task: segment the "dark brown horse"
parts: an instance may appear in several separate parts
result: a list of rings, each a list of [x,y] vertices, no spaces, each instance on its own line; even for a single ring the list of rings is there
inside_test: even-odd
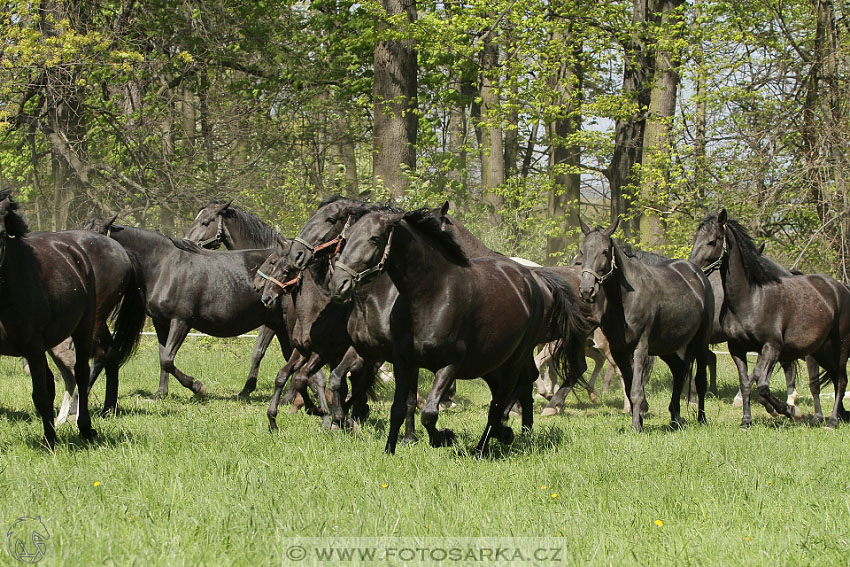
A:
[[[634,430],[642,431],[645,398],[644,383],[646,379],[648,356],[657,354],[669,367],[673,376],[672,398],[669,406],[672,427],[678,427],[685,422],[680,413],[680,397],[692,363],[697,362],[696,385],[698,397],[698,420],[705,423],[706,364],[714,310],[712,290],[706,277],[699,268],[684,260],[671,260],[652,265],[627,255],[612,236],[617,227],[618,220],[606,229],[591,229],[579,218],[585,237],[580,248],[584,260],[580,288],[582,297],[590,303],[596,300],[601,288],[605,294],[605,306],[600,320],[602,330],[608,339],[611,351],[622,373],[631,402]]]
[[[842,401],[847,382],[846,365],[850,347],[850,290],[827,275],[779,275],[758,251],[751,238],[740,224],[728,217],[724,208],[719,214],[707,216],[696,231],[690,260],[707,271],[716,266],[720,274],[724,300],[720,318],[730,352],[738,368],[743,402],[742,427],[748,427],[752,421],[750,410],[750,392],[755,379],[761,399],[777,412],[792,418],[799,417],[799,410],[778,399],[770,391],[769,380],[772,369],[777,362],[789,362],[811,354],[834,383],[836,399],[833,412],[828,421],[828,427],[836,427],[840,418],[846,420],[848,416]],[[759,356],[753,374],[749,376],[746,359],[747,352],[758,352]]]
[[[518,394],[522,410],[523,429],[532,428],[531,388],[537,373],[534,363],[534,346],[557,338],[560,342],[554,356],[562,373],[577,381],[586,367],[583,348],[590,328],[566,282],[547,270],[532,271],[505,257],[468,258],[451,234],[443,230],[440,220],[424,209],[407,213],[375,212],[367,214],[352,226],[330,282],[331,295],[338,301],[349,301],[365,292],[360,283],[386,270],[404,302],[406,312],[390,320],[394,339],[393,363],[396,381],[386,451],[394,454],[401,424],[405,418],[410,391],[415,390],[420,366],[435,372],[434,385],[420,414],[432,446],[451,445],[455,439],[453,431],[436,428],[441,395],[454,379],[484,378],[491,390],[492,399],[486,428],[476,448],[477,455],[485,451],[491,436],[509,444],[513,439],[513,431],[502,423],[503,415]]]
[[[67,231],[55,233],[29,233],[25,222],[16,212],[17,207],[6,190],[0,193],[0,292],[4,298],[0,307],[0,354],[25,357],[28,362],[33,386],[33,401],[43,423],[45,441],[50,448],[54,447],[56,437],[53,420],[54,381],[45,357],[45,350],[72,336],[76,353],[74,374],[79,395],[79,412],[77,422],[81,436],[87,439],[95,436],[88,407],[89,359],[98,350],[103,353],[108,379],[105,409],[113,409],[117,401],[118,368],[129,357],[136,345],[145,318],[135,274],[126,252],[110,239],[85,231]],[[107,320],[115,315],[114,334],[108,333]]]
[[[126,249],[138,274],[146,311],[153,321],[160,348],[160,383],[154,397],[167,396],[169,373],[199,397],[206,393],[205,385],[177,368],[174,358],[190,330],[195,329],[216,337],[234,337],[263,325],[269,326],[275,331],[285,358],[290,358],[291,348],[282,315],[265,308],[252,284],[253,275],[265,259],[274,249],[264,249],[218,252],[208,251],[189,241],[171,238],[154,231],[115,224],[114,217],[106,221],[92,219],[87,226],[89,230],[108,235]]]
[[[232,200],[213,200],[202,207],[187,232],[185,238],[207,249],[217,249],[223,246],[228,250],[264,249],[269,248],[288,248],[289,241],[269,225],[254,215],[232,204]],[[247,399],[256,388],[260,364],[275,334],[272,329],[262,325],[259,329],[252,356],[248,376],[242,390],[238,393],[239,398]],[[323,375],[318,375],[316,380],[323,385],[325,380]]]

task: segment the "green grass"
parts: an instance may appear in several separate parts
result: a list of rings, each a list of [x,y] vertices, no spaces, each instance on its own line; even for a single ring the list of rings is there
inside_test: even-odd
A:
[[[633,434],[617,393],[608,393],[596,407],[571,396],[564,416],[536,420],[534,433],[505,448],[494,441],[491,458],[476,461],[467,454],[482,432],[489,395],[482,381],[459,383],[459,407],[442,413],[439,425],[456,430],[460,448],[431,449],[425,442],[399,448],[395,458],[383,454],[390,395],[387,390],[373,406],[372,416],[359,434],[322,431],[316,418],[281,410],[279,435],[269,434],[265,413],[280,355],[270,356],[261,369],[261,386],[250,404],[231,399],[244,380],[252,345],[250,340],[221,341],[190,339],[178,357],[178,366],[207,383],[209,397],[199,403],[172,379],[170,398],[156,402],[144,399],[158,384],[156,345],[148,338],[122,372],[118,416],[93,420],[99,439],[83,445],[73,424],[60,427],[55,455],[40,447],[41,428],[30,399],[31,387],[17,359],[0,358],[0,536],[20,516],[40,516],[50,533],[44,565],[287,565],[287,537],[319,536],[332,543],[346,536],[557,537],[570,564],[617,565],[635,561],[642,565],[846,565],[850,556],[850,481],[847,470],[850,426],[833,431],[770,418],[761,407],[753,407],[755,425],[745,432],[739,428],[740,412],[729,404],[736,388],[730,360],[721,356],[721,398],[708,400],[709,425],[697,427],[692,410],[687,412],[690,426],[679,432],[668,431],[669,372],[658,363],[649,391],[650,414],[643,434]],[[799,406],[810,415],[813,404],[804,385]],[[0,565],[20,565],[8,552],[4,538]],[[96,385],[91,408],[102,404],[103,383]],[[774,386],[777,392],[784,379],[776,376]]]

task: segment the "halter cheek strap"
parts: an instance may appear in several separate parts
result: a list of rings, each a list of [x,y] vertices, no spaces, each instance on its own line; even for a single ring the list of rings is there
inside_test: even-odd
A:
[[[605,274],[601,276],[594,271],[588,268],[583,268],[582,274],[587,273],[593,276],[597,284],[602,284],[612,276],[616,268],[616,256],[613,252],[613,246],[611,249],[611,263],[610,270]]]
[[[222,215],[218,213],[217,218],[217,230],[215,236],[211,238],[198,242],[198,246],[205,247],[209,244],[220,243],[224,228],[223,223]]]
[[[720,256],[713,262],[707,266],[701,271],[707,276],[715,271],[720,268],[722,262],[728,253],[728,248],[727,243],[726,232],[724,229],[723,237],[722,250]]]
[[[355,284],[376,273],[379,273],[383,271],[385,267],[386,261],[389,255],[395,227],[390,230],[387,240],[381,259],[376,265],[359,272],[339,261],[336,262],[336,268],[337,268],[349,274],[352,278]]]
[[[304,246],[313,254],[331,247],[335,245],[336,246],[333,253],[334,257],[338,253],[347,235],[347,231],[351,223],[351,215],[347,219],[342,231],[339,235],[327,242],[314,246],[309,243],[300,237],[296,236],[293,240]]]

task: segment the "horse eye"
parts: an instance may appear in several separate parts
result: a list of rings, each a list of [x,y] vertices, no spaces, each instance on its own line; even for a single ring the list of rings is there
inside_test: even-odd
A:
[[[328,217],[326,220],[327,222],[331,224],[335,224],[336,223],[336,219],[333,217]]]
[[[708,242],[709,247],[710,246],[715,246],[717,242],[717,239],[715,239]]]

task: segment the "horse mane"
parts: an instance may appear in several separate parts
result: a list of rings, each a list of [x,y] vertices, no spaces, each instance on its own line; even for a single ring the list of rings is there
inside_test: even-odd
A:
[[[738,221],[727,217],[726,226],[736,239],[741,256],[744,270],[750,283],[757,286],[761,286],[780,281],[780,277],[774,265],[764,256],[760,254],[753,239]],[[717,214],[710,214],[699,225],[698,232],[711,223],[719,224]]]
[[[208,253],[209,251],[201,247],[193,241],[185,239],[170,237],[163,235],[171,241],[176,248],[190,253],[199,254]]]
[[[320,202],[317,208],[317,211],[328,205],[338,202],[344,202],[346,208],[355,221],[367,214],[373,212],[382,212],[399,214],[404,212],[402,209],[388,204],[377,203],[373,203],[349,198],[338,195],[333,195]]]
[[[224,219],[235,219],[238,223],[247,237],[256,242],[261,242],[268,246],[273,246],[281,235],[276,230],[255,215],[235,205],[231,204],[220,213]],[[202,209],[214,205],[223,205],[229,202],[221,199],[216,199],[206,204]]]
[[[7,234],[14,237],[23,236],[29,232],[28,222],[17,212],[19,208],[19,204],[11,198],[12,189],[5,189],[0,192],[0,202],[4,199],[9,198],[10,203],[5,220],[5,225]]]
[[[439,219],[432,214],[428,208],[421,208],[416,210],[404,213],[402,218],[422,233],[437,241],[452,261],[462,266],[469,266],[470,262],[468,257],[463,249],[451,233],[442,229],[442,225]]]
[[[642,264],[653,266],[662,264],[671,261],[671,259],[660,254],[645,251],[615,239],[617,245],[626,256],[639,260]]]

